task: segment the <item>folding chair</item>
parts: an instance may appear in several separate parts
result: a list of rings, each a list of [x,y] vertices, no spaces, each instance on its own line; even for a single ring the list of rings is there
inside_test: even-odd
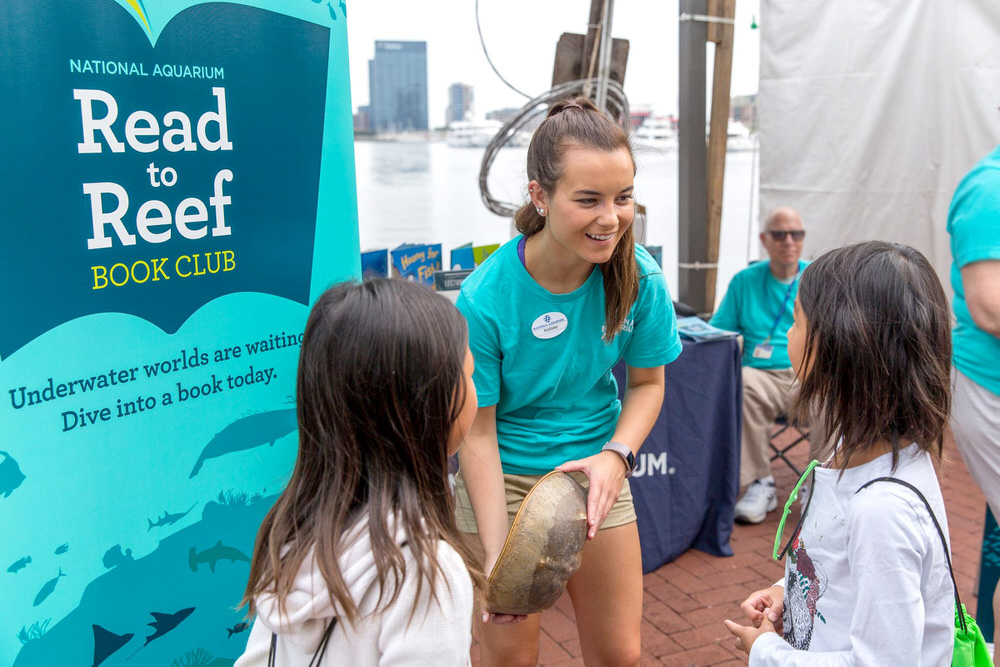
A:
[[[792,423],[785,414],[776,417],[775,424],[779,428],[770,435],[769,446],[774,453],[770,459],[772,463],[779,458],[788,465],[798,478],[803,472],[786,456],[790,451],[802,442],[809,443],[809,427],[800,427]],[[783,446],[776,445],[776,440],[789,429],[793,437],[791,442]]]

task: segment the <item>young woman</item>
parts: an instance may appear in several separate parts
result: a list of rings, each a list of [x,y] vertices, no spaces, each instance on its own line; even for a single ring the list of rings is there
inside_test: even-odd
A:
[[[725,621],[741,649],[748,651],[751,665],[950,665],[954,640],[955,598],[943,535],[947,535],[946,513],[933,463],[940,458],[950,405],[950,316],[944,293],[932,267],[918,251],[902,245],[871,241],[827,252],[803,272],[788,340],[789,357],[801,383],[798,409],[821,408],[827,431],[834,434],[837,447],[829,462],[815,469],[809,500],[798,528],[788,532],[785,580],[768,589],[752,593],[741,606],[752,627]],[[906,482],[914,488],[878,478],[886,477]],[[939,536],[930,509],[944,531]]]
[[[460,456],[458,520],[460,529],[478,534],[488,572],[500,554],[511,518],[536,480],[553,469],[574,473],[588,488],[588,540],[581,567],[566,585],[576,613],[583,658],[589,664],[638,664],[642,600],[641,555],[628,480],[636,454],[660,412],[664,385],[663,367],[681,352],[672,304],[661,271],[647,252],[635,244],[632,232],[634,162],[627,135],[583,97],[554,105],[529,144],[527,166],[529,202],[514,217],[520,235],[498,250],[464,282],[457,305],[469,322],[470,346],[476,361],[475,382],[481,405]],[[485,611],[481,634],[482,665],[533,665],[537,663],[539,614],[519,619]],[[624,357],[629,379],[620,403],[612,369]]]
[[[482,576],[455,526],[453,497],[448,487],[447,458],[458,449],[475,416],[477,404],[464,319],[446,299],[415,283],[385,279],[335,286],[321,296],[311,311],[302,344],[297,381],[299,453],[291,479],[259,530],[244,600],[258,616],[239,666],[266,665],[272,651],[277,665],[467,665],[469,661],[473,589],[470,573],[482,584]]]

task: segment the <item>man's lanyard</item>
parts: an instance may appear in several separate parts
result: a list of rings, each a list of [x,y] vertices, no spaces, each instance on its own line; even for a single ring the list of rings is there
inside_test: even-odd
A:
[[[796,274],[793,280],[788,286],[785,296],[775,318],[774,322],[768,335],[762,344],[767,345],[775,333],[789,301],[793,293],[801,274],[801,269]],[[767,288],[767,278],[770,271],[768,267],[768,271],[764,274],[765,292],[765,296],[769,296],[769,291]]]

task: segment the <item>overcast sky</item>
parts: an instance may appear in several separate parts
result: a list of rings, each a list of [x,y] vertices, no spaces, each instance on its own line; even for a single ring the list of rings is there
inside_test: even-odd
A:
[[[429,120],[431,127],[443,126],[449,86],[456,81],[473,85],[476,112],[480,115],[502,107],[521,107],[527,100],[504,85],[491,69],[482,51],[476,30],[475,0],[365,0],[350,3],[347,16],[353,108],[368,103],[368,61],[373,57],[375,40],[415,40],[428,42],[428,72]],[[585,33],[591,0],[479,0],[480,22],[488,51],[499,72],[518,89],[533,96],[545,92],[550,84],[557,40],[563,32]],[[631,105],[650,105],[657,114],[677,113],[678,51],[678,0],[618,0],[614,5],[612,36],[629,40],[630,48],[625,80],[625,89]],[[759,19],[759,0],[741,0],[737,5],[732,88],[733,95],[757,92],[759,64],[759,31],[749,29],[754,15]]]

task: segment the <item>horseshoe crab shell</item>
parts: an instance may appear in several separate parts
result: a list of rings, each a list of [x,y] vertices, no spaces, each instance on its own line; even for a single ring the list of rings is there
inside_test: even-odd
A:
[[[580,566],[587,532],[587,492],[571,475],[554,470],[540,479],[528,493],[515,517],[500,555],[490,575],[486,609],[491,612],[520,615],[540,612],[554,605],[563,592],[566,582]]]

